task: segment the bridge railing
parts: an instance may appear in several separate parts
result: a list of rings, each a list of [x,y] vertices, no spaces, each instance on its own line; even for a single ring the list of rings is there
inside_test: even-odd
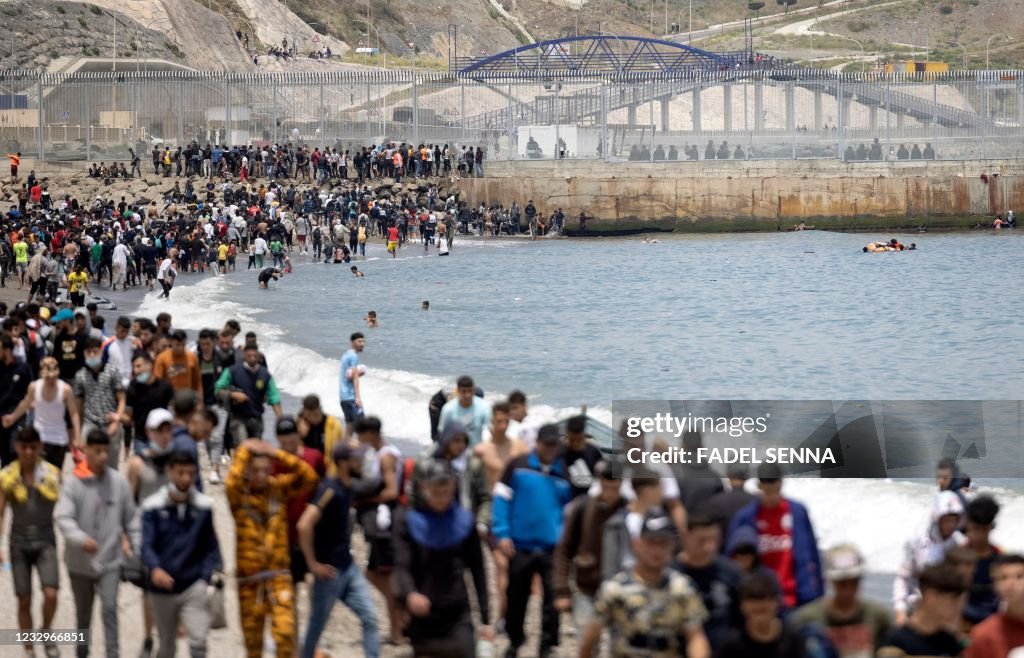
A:
[[[674,151],[678,158],[720,156],[748,159],[804,158],[891,159],[932,156],[942,159],[1017,158],[1024,152],[1024,72],[1012,71],[960,73],[944,75],[839,75],[826,71],[773,67],[762,65],[673,75],[495,74],[476,79],[404,70],[384,73],[234,74],[195,71],[62,75],[17,71],[0,72],[0,142],[7,150],[48,159],[118,160],[128,158],[129,148],[149,153],[193,141],[245,144],[302,143],[311,147],[349,149],[385,141],[483,146],[489,159],[550,158],[655,159]]]

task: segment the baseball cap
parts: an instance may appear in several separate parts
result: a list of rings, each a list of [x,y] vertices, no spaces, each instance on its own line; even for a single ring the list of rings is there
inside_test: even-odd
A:
[[[87,309],[83,307],[77,307],[72,314],[76,317],[82,317],[89,318],[89,313]]]
[[[864,560],[857,548],[849,544],[841,544],[829,550],[826,555],[825,577],[830,581],[851,580],[862,576],[864,569]]]
[[[293,417],[289,416],[281,416],[276,423],[276,434],[279,435],[296,433],[298,430],[297,425]]]
[[[173,424],[174,418],[171,412],[164,408],[152,409],[148,415],[146,421],[146,429],[156,429],[165,424]]]
[[[74,313],[69,309],[64,308],[59,311],[54,315],[52,319],[53,323],[58,323],[64,321],[69,321],[74,319]]]
[[[537,442],[552,444],[559,443],[561,439],[561,432],[557,425],[553,424],[546,424],[539,428],[537,436]]]
[[[674,524],[671,518],[660,508],[655,508],[645,514],[641,528],[640,535],[640,539],[675,539],[678,535]]]

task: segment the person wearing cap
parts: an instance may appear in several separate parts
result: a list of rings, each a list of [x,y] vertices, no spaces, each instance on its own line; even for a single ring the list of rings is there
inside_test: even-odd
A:
[[[236,571],[241,624],[247,657],[262,658],[264,629],[268,616],[271,621],[271,631],[279,658],[289,658],[294,654],[296,628],[295,619],[294,585],[291,577],[287,511],[288,502],[295,497],[305,495],[316,486],[318,479],[315,471],[299,457],[276,448],[261,440],[250,439],[240,445],[225,482],[226,493],[236,527]],[[275,461],[282,467],[278,475],[272,475]]]
[[[959,529],[964,512],[962,500],[955,491],[945,490],[940,492],[934,497],[931,521],[925,533],[907,541],[904,547],[904,558],[893,584],[893,605],[896,626],[904,624],[920,598],[916,576],[926,567],[940,562],[944,559],[946,550],[954,546],[963,546],[968,542],[966,537]]]
[[[749,504],[735,515],[729,527],[727,544],[731,544],[732,536],[743,527],[752,528],[756,533],[762,563],[777,575],[782,591],[784,604],[788,609],[800,606],[822,597],[824,589],[817,543],[807,510],[802,504],[782,495],[782,471],[776,463],[764,463],[758,467],[759,488],[762,494],[760,498]]]
[[[489,625],[489,597],[482,548],[475,529],[474,515],[457,501],[458,477],[450,461],[443,459],[432,459],[420,469],[420,495],[407,512],[397,515],[394,528],[395,566],[392,592],[412,618],[407,630],[415,655],[442,656],[472,658],[476,655],[470,600],[465,584],[465,572],[469,571],[473,581],[479,612],[483,626],[479,633],[484,640],[493,641],[495,635]],[[465,443],[465,433],[460,433],[461,441]]]
[[[72,309],[63,308],[54,315],[52,323],[56,328],[56,332],[53,338],[53,355],[56,359],[59,367],[60,379],[68,383],[72,382],[78,370],[84,365],[85,340],[88,334],[79,331]]]
[[[276,438],[281,450],[298,457],[312,468],[319,478],[323,477],[325,470],[323,454],[318,450],[303,445],[296,420],[292,416],[286,415],[276,420]],[[291,570],[293,581],[297,584],[303,581],[307,572],[305,561],[297,540],[297,524],[311,497],[312,490],[304,495],[294,496],[288,503],[287,508],[289,543],[291,554]],[[277,475],[285,473],[283,467],[275,462],[272,474]]]
[[[81,434],[79,410],[74,400],[74,393],[70,385],[60,380],[57,360],[53,357],[45,357],[40,363],[40,378],[30,383],[22,400],[13,411],[2,418],[2,425],[6,428],[12,427],[29,409],[33,409],[33,426],[40,434],[46,461],[61,469],[69,446],[79,446]],[[70,433],[64,417],[70,418]]]
[[[744,577],[739,586],[738,593],[743,622],[739,628],[734,628],[716,651],[714,658],[804,658],[807,654],[804,638],[780,616],[780,593],[777,580],[770,574],[755,572]]]
[[[659,656],[684,655],[690,658],[711,658],[711,649],[702,626],[708,613],[688,577],[669,567],[679,537],[674,522],[661,508],[655,508],[645,515],[638,537],[632,539],[632,549],[636,559],[632,568],[618,573],[601,585],[595,604],[595,619],[591,622],[581,640],[579,654],[581,658],[591,658],[606,627],[610,633],[610,654],[615,658],[624,658],[640,655]]]
[[[98,339],[90,336],[85,342],[85,367],[79,370],[74,379],[73,388],[82,416],[82,433],[87,435],[94,429],[104,430],[111,439],[109,454],[111,468],[117,468],[122,440],[122,422],[131,419],[125,414],[126,398],[119,371],[113,365],[104,363],[102,356],[102,342]]]
[[[732,464],[727,467],[726,472],[729,488],[713,495],[707,502],[706,509],[715,517],[721,528],[724,535],[736,513],[754,501],[755,497],[744,489],[748,477],[749,467],[745,464]]]
[[[625,529],[625,500],[620,495],[621,471],[611,461],[601,461],[595,467],[594,474],[600,485],[599,492],[576,498],[566,507],[564,530],[554,553],[553,576],[556,609],[562,612],[572,609],[574,625],[581,637],[595,617],[594,602],[601,582],[613,576],[620,570],[622,563],[620,548],[629,539]],[[570,587],[570,574],[576,590]]]
[[[119,654],[118,615],[117,599],[120,580],[120,570],[125,558],[133,553],[132,547],[140,546],[140,518],[127,480],[114,468],[108,467],[111,440],[106,432],[96,429],[88,434],[85,447],[85,459],[76,466],[72,475],[66,477],[53,515],[64,538],[64,554],[76,608],[76,629],[90,629],[95,597],[99,595],[101,603],[104,641],[107,658],[116,658]],[[77,647],[77,658],[87,658],[90,646],[82,644]]]
[[[560,460],[561,432],[557,425],[550,424],[540,427],[536,445],[530,453],[511,461],[493,491],[493,533],[499,544],[499,548],[509,559],[509,585],[507,595],[506,630],[510,644],[507,657],[514,658],[525,639],[523,624],[534,574],[539,574],[543,585],[542,624],[540,643],[540,656],[550,656],[559,641],[558,634],[559,616],[555,609],[552,578],[553,554],[563,529],[563,509],[571,499],[571,488],[566,476],[564,463]]]
[[[367,582],[360,567],[353,559],[351,552],[351,535],[350,514],[357,481],[353,476],[359,472],[363,456],[362,452],[345,444],[338,444],[332,449],[331,460],[333,464],[332,474],[320,482],[297,524],[298,543],[310,572],[315,576],[310,595],[310,617],[301,647],[301,658],[314,658],[318,641],[330,617],[335,601],[339,600],[352,610],[361,623],[363,656],[375,658],[379,655],[379,627],[376,608]]]
[[[203,393],[202,378],[198,358],[194,352],[186,349],[187,335],[185,331],[180,329],[170,330],[169,336],[171,348],[157,355],[153,365],[153,375],[157,378],[166,380],[171,384],[175,391],[191,390],[200,395]]]
[[[864,559],[856,547],[848,544],[841,544],[827,551],[825,562],[825,576],[831,585],[832,591],[830,596],[807,604],[796,610],[789,620],[798,629],[814,628],[823,630],[825,637],[836,653],[837,658],[858,658],[874,656],[876,651],[881,647],[892,626],[892,616],[884,606],[859,596],[859,589],[864,570]]]
[[[263,436],[263,420],[264,404],[270,404],[277,418],[282,416],[281,397],[275,381],[266,366],[261,363],[262,356],[257,344],[247,342],[243,352],[243,361],[224,369],[215,385],[215,393],[222,396],[231,413],[229,427],[237,446],[246,438]]]
[[[460,376],[456,383],[456,396],[444,404],[440,413],[438,427],[446,427],[455,423],[461,424],[466,431],[470,439],[470,447],[475,446],[481,442],[484,428],[489,424],[491,417],[490,405],[484,399],[475,397],[475,385],[472,378],[468,376]]]
[[[491,516],[491,492],[481,458],[473,454],[467,454],[469,436],[460,424],[443,428],[438,444],[429,448],[423,456],[416,460],[409,483],[409,505],[414,508],[426,504],[424,488],[426,477],[434,461],[443,461],[451,465],[457,480],[457,501],[474,516],[477,530],[482,539],[490,534]]]

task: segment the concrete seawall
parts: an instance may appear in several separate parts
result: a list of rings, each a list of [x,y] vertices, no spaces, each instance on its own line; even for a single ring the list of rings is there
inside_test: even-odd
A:
[[[828,160],[731,162],[727,161],[632,163],[608,163],[596,160],[486,162],[484,179],[462,179],[457,186],[472,203],[522,204],[531,198],[540,211],[548,214],[559,206],[565,211],[567,228],[576,229],[581,209],[590,219],[587,229],[596,231],[647,228],[673,229],[679,231],[757,231],[786,229],[802,221],[819,228],[836,229],[909,228],[924,225],[935,228],[972,226],[1009,209],[1024,210],[1024,161],[913,161],[844,163]]]

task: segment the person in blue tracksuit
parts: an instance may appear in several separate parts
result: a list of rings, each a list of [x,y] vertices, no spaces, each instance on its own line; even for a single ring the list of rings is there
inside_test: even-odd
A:
[[[737,512],[730,525],[728,545],[732,544],[732,537],[744,527],[756,530],[760,558],[763,565],[774,571],[781,586],[785,607],[791,609],[805,604],[824,596],[824,582],[822,577],[819,551],[807,510],[801,503],[781,496],[782,474],[777,464],[763,464],[758,468],[759,487],[763,495]]]
[[[554,606],[552,571],[554,549],[562,534],[563,508],[571,499],[571,489],[564,464],[559,456],[561,449],[561,433],[557,425],[544,425],[538,432],[536,447],[528,454],[517,458],[509,463],[500,481],[495,484],[493,495],[493,533],[499,542],[498,547],[509,559],[509,583],[507,597],[506,630],[510,644],[506,658],[514,658],[525,640],[523,624],[534,574],[540,574],[543,587],[542,626],[539,657],[548,658],[558,644],[558,614]]]

